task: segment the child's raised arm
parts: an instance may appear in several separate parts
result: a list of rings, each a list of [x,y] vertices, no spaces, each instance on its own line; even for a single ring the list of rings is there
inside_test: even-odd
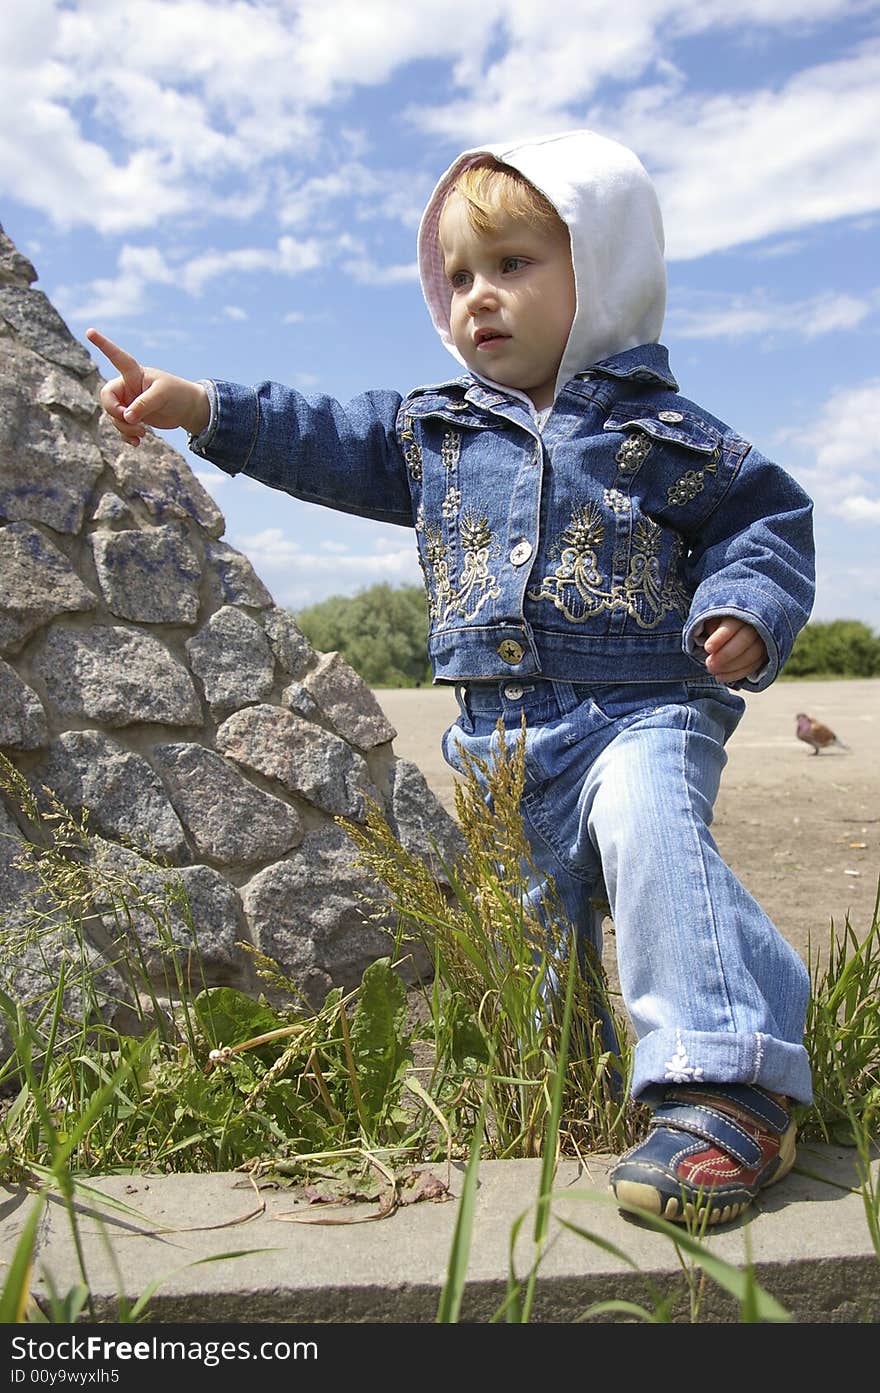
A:
[[[101,404],[126,442],[136,447],[148,426],[161,429],[185,428],[191,435],[199,435],[210,421],[210,406],[207,392],[201,384],[141,364],[132,356],[94,328],[86,330],[86,338],[108,358],[120,375],[105,384],[100,393]]]

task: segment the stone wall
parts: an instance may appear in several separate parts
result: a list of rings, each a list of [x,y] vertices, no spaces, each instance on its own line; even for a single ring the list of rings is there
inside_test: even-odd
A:
[[[460,834],[413,764],[394,756],[394,732],[371,691],[337,653],[317,653],[286,611],[276,605],[246,557],[223,541],[224,517],[180,454],[152,434],[136,449],[124,446],[97,406],[100,374],[45,296],[31,286],[37,273],[0,230],[0,748],[45,805],[47,789],[76,814],[87,809],[94,865],[146,889],[173,876],[185,889],[208,982],[253,987],[252,956],[236,944],[249,943],[277,961],[316,1005],[333,985],[351,988],[369,962],[389,949],[387,935],[365,924],[362,897],[368,887],[336,814],[362,821],[367,797],[380,801],[403,844],[430,859],[436,845],[447,858],[460,849]],[[34,869],[20,865],[21,842],[37,835],[16,801],[0,803],[0,986],[16,1000],[31,1001],[42,975],[57,969],[63,945],[51,934],[10,956],[15,929],[45,897]],[[88,919],[88,950],[123,1002],[127,989],[112,964],[114,926],[96,905]],[[163,952],[149,914],[134,913],[132,926],[158,987],[164,980]],[[184,919],[174,931],[187,941]]]

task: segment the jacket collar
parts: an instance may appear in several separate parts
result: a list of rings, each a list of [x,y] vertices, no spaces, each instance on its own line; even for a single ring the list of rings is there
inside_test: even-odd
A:
[[[590,371],[576,376],[587,379],[596,374],[644,383],[655,383],[676,391],[679,385],[669,367],[667,347],[659,343],[649,343],[632,348],[595,363]]]
[[[678,384],[669,367],[667,347],[658,343],[650,343],[627,350],[596,363],[590,370],[577,374],[564,390],[572,389],[578,394],[580,384],[600,377],[616,379],[626,382],[659,386],[677,391]],[[527,401],[520,393],[505,393],[502,389],[489,386],[474,375],[468,373],[427,388],[417,388],[413,395],[453,395],[478,407],[492,409],[503,408],[502,413],[517,418],[525,413],[532,422],[533,412],[524,410],[518,403]]]

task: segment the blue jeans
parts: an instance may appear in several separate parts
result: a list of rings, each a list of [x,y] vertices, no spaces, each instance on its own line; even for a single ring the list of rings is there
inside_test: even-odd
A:
[[[810,984],[805,965],[721,857],[709,830],[726,755],[724,746],[746,709],[742,698],[709,677],[660,684],[588,685],[543,680],[471,683],[457,689],[461,716],[443,735],[443,754],[452,767],[462,771],[461,750],[489,762],[498,745],[497,722],[502,717],[508,746],[518,741],[523,712],[527,723],[522,813],[537,875],[529,889],[538,904],[548,876],[580,943],[589,942],[602,954],[602,917],[590,902],[605,891],[615,929],[618,971],[623,999],[636,1036],[632,1094],[649,1104],[668,1084],[752,1083],[807,1104],[812,1100],[811,1069],[802,1041]]]

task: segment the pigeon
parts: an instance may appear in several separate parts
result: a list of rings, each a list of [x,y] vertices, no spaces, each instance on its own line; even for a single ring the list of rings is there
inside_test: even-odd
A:
[[[797,713],[796,718],[796,737],[813,747],[813,752],[816,756],[821,750],[835,747],[845,750],[850,749],[827,725],[811,717],[805,713]]]

